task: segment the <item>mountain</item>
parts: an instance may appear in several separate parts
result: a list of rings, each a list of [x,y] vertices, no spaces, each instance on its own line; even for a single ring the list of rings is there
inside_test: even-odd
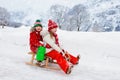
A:
[[[112,31],[120,31],[118,27],[120,26],[120,7],[119,0],[113,0],[115,1],[111,0],[93,0],[93,2],[90,2],[92,3],[87,5],[89,8],[88,7],[89,11],[89,12],[91,16],[90,20],[91,18],[92,24],[94,26],[90,26],[92,27],[91,29],[97,28],[101,27],[100,30],[97,31],[107,32]]]
[[[10,1],[6,0],[7,1],[3,1],[0,3],[2,8],[3,7],[4,7],[8,9],[8,10],[11,14],[10,22],[22,23],[24,25],[31,26],[33,25],[35,20],[37,19],[41,19],[43,24],[43,25],[47,26],[47,22],[49,18],[50,19],[53,14],[50,14],[49,11],[51,6],[56,5],[58,4],[56,3],[60,3],[57,5],[61,5],[64,9],[66,6],[69,8],[69,11],[63,12],[62,16],[65,16],[61,18],[63,19],[58,18],[58,16],[54,16],[54,21],[59,22],[58,24],[62,30],[74,31],[78,31],[91,32],[91,31],[96,32],[105,32],[120,31],[120,7],[119,0],[87,0],[81,1],[83,0],[69,1],[50,1],[53,3],[46,3],[47,0],[43,1],[44,2],[37,0],[33,3],[33,0],[29,1],[27,1],[23,0],[18,3],[19,2],[15,1],[12,1],[11,4],[15,4],[9,7],[5,3]],[[78,11],[80,11],[79,14],[76,15],[77,10]],[[21,3],[23,4],[22,7],[19,3]],[[59,13],[55,13],[58,15],[59,15]],[[27,4],[24,4],[25,2]],[[41,7],[42,5],[43,7],[43,8]],[[56,18],[57,18],[59,19],[55,19]],[[69,6],[68,4],[69,2]],[[64,5],[65,7],[63,7]],[[46,5],[48,6],[45,6]]]

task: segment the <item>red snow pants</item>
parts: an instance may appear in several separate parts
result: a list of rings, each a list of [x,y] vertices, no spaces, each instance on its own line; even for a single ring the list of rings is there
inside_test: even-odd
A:
[[[64,55],[67,57],[69,56],[70,58],[70,62],[75,65],[76,64],[78,63],[78,58],[77,58],[72,55],[68,53]],[[68,55],[67,56],[67,54],[68,54]]]
[[[49,52],[45,55],[47,56],[52,58],[52,59],[57,61],[57,63],[64,72],[66,73],[68,68],[69,68],[69,65],[65,58],[61,55],[63,54],[61,54],[55,50],[53,50]],[[78,61],[79,60],[75,57],[69,54],[70,56],[70,61],[72,64],[76,64]]]

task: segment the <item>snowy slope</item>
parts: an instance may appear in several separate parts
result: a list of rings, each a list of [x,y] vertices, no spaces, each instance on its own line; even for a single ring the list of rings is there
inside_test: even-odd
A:
[[[54,71],[46,69],[30,66],[27,65],[23,62],[26,62],[30,60],[30,55],[26,54],[29,50],[29,29],[31,29],[27,27],[15,28],[10,28],[6,27],[5,29],[0,29],[0,80],[120,80],[120,53],[120,47],[119,49],[120,43],[120,33],[111,32],[109,33],[95,33],[87,32],[89,33],[79,32],[70,32],[58,30],[58,32],[60,39],[62,45],[64,49],[68,50],[70,53],[76,56],[77,54],[81,54],[82,58],[81,56],[80,64],[74,67],[72,73],[69,75],[64,74],[64,72],[60,71]]]

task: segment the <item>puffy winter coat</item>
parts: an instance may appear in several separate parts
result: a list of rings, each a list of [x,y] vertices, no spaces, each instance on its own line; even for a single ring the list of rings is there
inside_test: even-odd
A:
[[[56,42],[55,37],[51,38],[50,34],[47,30],[43,30],[42,32],[41,30],[41,34],[43,38],[43,40],[46,44],[50,46],[50,48],[47,48],[46,46],[46,53],[50,52],[51,50],[55,50],[59,52],[59,53],[63,51],[62,50],[59,46],[60,45],[56,44]]]
[[[43,40],[41,34],[40,36],[40,32],[39,32],[35,30],[36,31],[31,32],[30,35],[30,39],[29,40],[30,44],[30,48],[32,52],[36,53],[39,46],[43,46],[42,42]]]

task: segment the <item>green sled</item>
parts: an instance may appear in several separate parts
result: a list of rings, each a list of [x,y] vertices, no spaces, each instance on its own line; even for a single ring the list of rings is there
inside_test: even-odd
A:
[[[38,50],[36,54],[36,60],[39,61],[43,61],[45,57],[46,49],[45,47],[41,46],[37,48],[39,49]]]

